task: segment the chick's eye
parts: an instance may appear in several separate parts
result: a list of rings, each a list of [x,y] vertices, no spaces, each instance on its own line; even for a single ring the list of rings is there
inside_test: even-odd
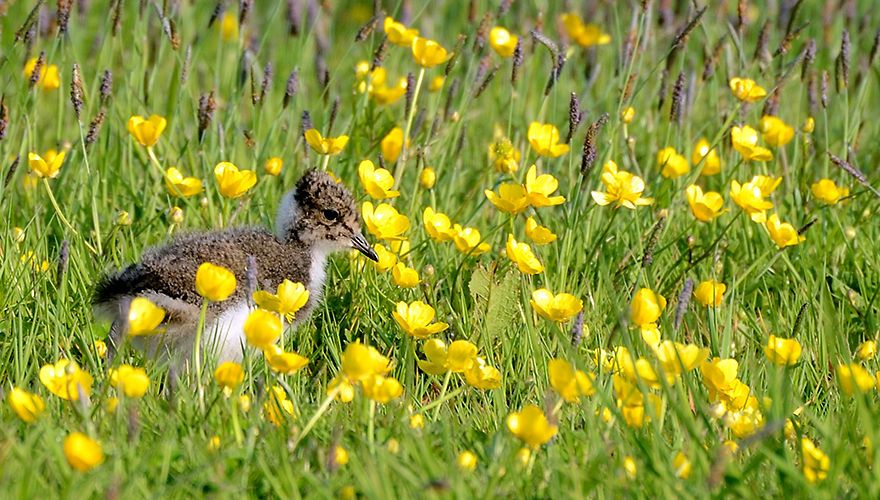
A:
[[[329,221],[335,221],[339,218],[339,214],[337,211],[330,209],[327,209],[323,210],[323,217]]]

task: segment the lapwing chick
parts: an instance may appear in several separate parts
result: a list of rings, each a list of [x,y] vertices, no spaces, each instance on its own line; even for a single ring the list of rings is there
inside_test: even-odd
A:
[[[300,179],[293,190],[285,194],[279,206],[274,233],[260,227],[241,227],[180,235],[166,245],[145,250],[141,261],[105,277],[97,284],[93,301],[97,313],[112,318],[110,344],[114,352],[125,332],[130,301],[136,297],[145,297],[166,311],[162,334],[133,338],[134,344],[151,355],[167,356],[173,363],[188,359],[193,349],[203,300],[194,287],[197,268],[206,262],[225,267],[235,274],[238,285],[234,293],[226,301],[210,303],[207,311],[202,350],[221,360],[237,360],[241,358],[245,344],[243,325],[251,310],[251,294],[255,288],[274,291],[284,279],[302,283],[309,292],[308,302],[296,315],[297,322],[305,318],[321,299],[328,255],[353,248],[375,262],[379,258],[362,233],[358,213],[351,192],[324,172],[311,170]]]

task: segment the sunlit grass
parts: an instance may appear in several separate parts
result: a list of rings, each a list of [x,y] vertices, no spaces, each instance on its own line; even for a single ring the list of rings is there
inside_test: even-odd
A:
[[[374,16],[372,2],[243,2],[217,11],[211,2],[75,2],[64,34],[54,5],[23,1],[0,7],[2,107],[0,134],[0,385],[6,403],[0,410],[0,482],[11,497],[57,492],[80,496],[543,496],[877,496],[877,386],[878,284],[876,161],[877,15],[868,2],[835,16],[808,1],[793,9],[710,3],[705,12],[684,1],[668,12],[664,2],[604,3],[567,15],[556,2],[379,2],[402,25]],[[245,225],[273,226],[280,197],[310,168],[329,170],[353,191],[380,259],[378,267],[356,253],[332,258],[323,303],[299,327],[284,329],[278,351],[251,350],[238,367],[197,354],[198,369],[179,370],[127,346],[110,362],[103,349],[111,325],[95,317],[90,304],[96,281],[180,233]],[[145,312],[137,334],[157,332],[158,312],[141,302]],[[280,310],[281,288],[261,296],[282,315],[299,309]],[[371,357],[369,373],[352,374],[353,356]],[[434,318],[415,318],[429,307]]]

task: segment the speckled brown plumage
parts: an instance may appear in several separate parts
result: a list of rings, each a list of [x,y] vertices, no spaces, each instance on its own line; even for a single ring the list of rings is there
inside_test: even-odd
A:
[[[178,236],[168,244],[146,250],[140,261],[105,277],[96,287],[93,302],[97,310],[122,318],[131,297],[142,296],[149,298],[167,311],[166,323],[178,331],[191,325],[194,332],[202,299],[195,290],[195,276],[198,268],[204,261],[225,267],[235,274],[238,284],[233,295],[225,301],[209,304],[208,323],[230,309],[247,301],[248,261],[256,262],[250,274],[256,277],[256,287],[273,292],[284,279],[303,283],[310,293],[309,302],[298,317],[303,318],[321,298],[325,260],[330,253],[355,247],[371,259],[376,258],[360,231],[359,219],[352,195],[347,189],[324,172],[309,171],[302,177],[293,190],[284,196],[278,211],[275,234],[259,227],[240,227],[217,231],[197,232]]]
[[[227,302],[234,303],[245,299],[248,255],[252,255],[256,258],[257,280],[259,288],[273,291],[284,279],[302,283],[310,289],[309,270],[311,263],[310,247],[297,241],[288,243],[280,241],[276,236],[261,228],[234,228],[222,231],[186,234],[177,238],[167,245],[149,249],[145,252],[140,263],[135,264],[108,278],[97,288],[96,304],[109,301],[121,295],[137,295],[147,292],[158,293],[184,302],[198,308],[202,301],[194,287],[196,271],[202,263],[207,262],[225,267],[234,273],[239,285]],[[211,310],[223,310],[225,302],[211,303]]]

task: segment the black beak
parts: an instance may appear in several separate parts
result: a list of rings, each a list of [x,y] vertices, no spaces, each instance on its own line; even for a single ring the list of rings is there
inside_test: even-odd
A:
[[[362,234],[358,233],[352,239],[352,246],[360,252],[369,259],[377,263],[379,259],[377,254],[369,244],[366,239]]]

